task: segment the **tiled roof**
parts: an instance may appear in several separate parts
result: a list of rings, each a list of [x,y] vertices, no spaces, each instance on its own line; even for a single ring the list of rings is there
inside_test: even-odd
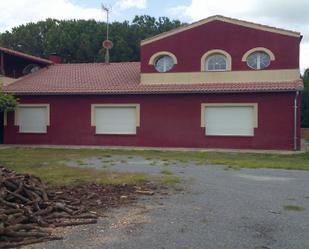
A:
[[[106,64],[102,63],[76,64],[56,64],[29,75],[3,88],[5,91],[17,94],[33,95],[56,94],[149,94],[172,93],[201,93],[224,92],[238,92],[283,91],[292,91],[303,88],[303,84],[302,80],[279,82],[237,83],[213,83],[187,84],[158,84],[152,85],[140,84],[140,62],[127,62],[123,63],[114,63]]]
[[[27,54],[21,52],[6,48],[2,47],[0,47],[0,52],[5,52],[3,53],[9,54],[11,55],[20,57],[34,61],[44,64],[49,65],[53,64],[53,62],[49,60],[48,60],[38,57]]]

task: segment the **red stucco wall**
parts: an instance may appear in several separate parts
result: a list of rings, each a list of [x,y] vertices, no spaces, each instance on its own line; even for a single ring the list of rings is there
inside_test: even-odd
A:
[[[244,54],[249,50],[256,47],[264,47],[269,49],[274,53],[276,60],[271,62],[270,66],[265,70],[272,69],[295,69],[299,68],[299,38],[245,27],[233,24],[225,23],[221,21],[214,21],[200,26],[162,39],[142,46],[141,49],[141,72],[145,73],[156,72],[153,66],[148,64],[150,57],[155,53],[161,51],[168,51],[174,53],[178,60],[178,64],[169,72],[196,72],[200,71],[201,65],[201,56],[211,49],[222,49],[228,52],[232,58],[232,70],[252,70],[245,63],[241,61]]]
[[[8,124],[5,128],[5,144],[39,144],[94,145],[141,146],[168,147],[223,148],[268,149],[293,149],[293,107],[294,93],[261,93],[259,94],[235,94],[157,95],[98,96],[20,96],[20,103],[49,103],[51,112],[50,123],[47,134],[18,134],[18,127],[14,126],[14,113],[8,113]],[[201,103],[225,103],[233,102],[258,103],[258,127],[255,131],[255,137],[231,137],[205,136],[205,129],[200,127]],[[95,128],[90,126],[91,104],[99,103],[139,103],[141,110],[141,122],[136,135],[95,135]]]

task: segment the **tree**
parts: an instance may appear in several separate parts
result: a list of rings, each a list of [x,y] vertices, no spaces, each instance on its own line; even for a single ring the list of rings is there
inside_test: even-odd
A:
[[[11,32],[7,32],[0,34],[0,46],[2,46],[34,55],[39,57],[48,58],[48,54],[55,53],[60,54],[63,58],[64,63],[73,63],[96,62],[104,61],[104,56],[105,52],[102,46],[102,41],[106,39],[106,23],[93,20],[64,20],[48,19],[34,23],[30,23],[13,28]],[[185,24],[177,20],[171,20],[166,17],[155,18],[146,15],[136,16],[131,23],[127,21],[121,22],[114,22],[110,24],[110,39],[114,42],[114,46],[110,53],[111,62],[130,61],[139,61],[140,57],[140,47],[139,45],[141,40],[178,27]]]
[[[13,95],[7,94],[2,91],[0,91],[0,113],[3,112],[7,112],[14,111],[17,105],[17,100]]]
[[[302,76],[304,83],[304,91],[302,94],[302,108],[301,123],[302,127],[308,127],[309,129],[309,68],[306,70],[305,71],[303,77]]]

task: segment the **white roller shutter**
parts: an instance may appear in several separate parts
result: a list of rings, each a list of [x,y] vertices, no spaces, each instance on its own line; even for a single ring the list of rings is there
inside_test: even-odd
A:
[[[46,133],[47,129],[47,107],[18,107],[18,119],[20,130],[20,132],[25,133]]]
[[[136,107],[95,107],[95,119],[96,133],[99,134],[136,134]]]
[[[210,106],[205,108],[205,115],[206,135],[229,135],[252,136],[254,133],[254,106]]]

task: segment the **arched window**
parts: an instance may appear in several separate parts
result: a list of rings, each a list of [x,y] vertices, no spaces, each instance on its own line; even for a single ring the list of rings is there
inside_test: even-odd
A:
[[[246,60],[248,66],[253,69],[257,69],[258,70],[263,69],[269,66],[270,64],[270,57],[267,53],[260,51],[256,52],[254,52],[249,55]]]
[[[215,53],[217,54],[213,54],[208,57],[206,63],[206,71],[226,71],[227,69],[227,60],[226,56],[225,56],[221,54]]]
[[[232,60],[231,55],[227,52],[221,49],[214,49],[207,51],[201,58],[201,71],[231,71],[232,65]]]
[[[275,57],[271,50],[262,47],[259,47],[248,50],[243,56],[241,61],[246,62],[247,66],[253,69],[257,70],[261,70],[266,68],[270,65],[271,61],[275,60]]]
[[[177,62],[177,60],[176,56],[172,53],[167,51],[161,51],[152,55],[149,60],[149,65],[153,65],[157,72],[167,72],[171,70]]]
[[[164,55],[159,57],[155,60],[155,65],[154,63],[155,69],[159,72],[166,72],[170,71],[173,67],[174,65],[174,61],[172,57],[168,55]]]

